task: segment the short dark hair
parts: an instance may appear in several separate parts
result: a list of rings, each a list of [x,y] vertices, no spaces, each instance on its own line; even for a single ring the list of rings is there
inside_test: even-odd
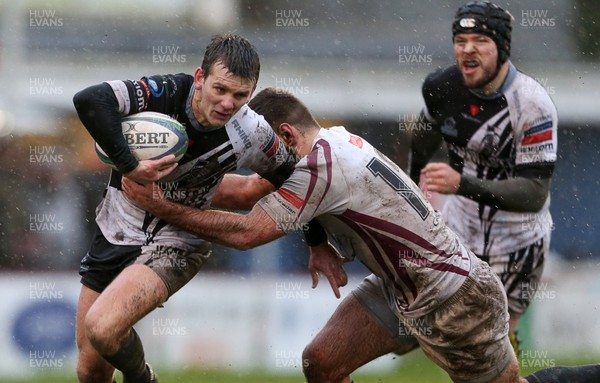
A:
[[[248,40],[241,36],[232,34],[225,34],[223,35],[217,35],[212,38],[210,43],[206,48],[203,60],[201,66],[207,77],[210,74],[213,67],[216,63],[220,63],[227,68],[230,73],[243,79],[250,80],[256,84],[258,82],[260,69],[260,62],[258,54],[254,46]]]
[[[263,116],[277,134],[279,134],[279,126],[283,123],[288,123],[303,128],[318,127],[319,125],[304,103],[291,93],[278,88],[270,87],[259,92],[249,103],[249,107],[257,113]]]

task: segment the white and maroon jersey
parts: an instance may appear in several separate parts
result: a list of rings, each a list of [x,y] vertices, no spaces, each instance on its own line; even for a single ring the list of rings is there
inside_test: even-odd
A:
[[[455,65],[431,74],[424,82],[423,95],[426,105],[423,113],[441,133],[447,145],[450,165],[460,173],[486,180],[502,180],[518,176],[547,178],[551,176],[557,156],[557,111],[550,97],[542,85],[532,78],[519,71],[510,63],[509,72],[504,84],[497,93],[484,96],[465,87],[459,71]],[[549,211],[550,199],[549,195],[543,208],[538,213],[520,213],[501,210],[458,195],[448,195],[443,210],[444,217],[451,229],[457,233],[467,247],[479,255],[500,255],[513,252],[535,242],[549,233],[552,227],[552,219]]]
[[[191,102],[194,90],[192,76],[181,74],[177,75],[154,76],[135,81],[108,81],[116,96],[121,114],[125,115],[147,110],[169,114],[185,126],[189,139],[188,149],[177,168],[158,184],[156,192],[161,192],[168,199],[199,208],[208,208],[225,173],[241,169],[252,170],[270,180],[287,177],[291,170],[286,162],[287,151],[264,118],[245,105],[221,128],[208,130],[198,125],[191,111]],[[155,243],[191,251],[200,247],[207,247],[205,241],[162,220],[139,208],[129,201],[121,191],[121,173],[113,170],[105,197],[96,212],[96,222],[107,240],[116,245],[144,245]],[[285,172],[285,176],[278,173]]]
[[[259,204],[284,232],[304,227],[311,219],[316,218],[326,231],[330,240],[347,259],[357,258],[385,282],[394,307],[404,316],[421,315],[431,311],[457,291],[469,273],[472,255],[463,247],[455,234],[445,225],[440,213],[434,210],[418,188],[400,168],[363,139],[348,132],[342,127],[321,129],[314,141],[312,151],[298,162],[292,175],[278,191],[263,198]]]

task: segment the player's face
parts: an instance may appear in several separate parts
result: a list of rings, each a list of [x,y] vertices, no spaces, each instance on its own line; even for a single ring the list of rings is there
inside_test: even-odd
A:
[[[457,62],[458,67],[462,75],[465,85],[469,88],[478,89],[482,89],[494,79],[498,73],[497,67],[498,55],[498,51],[495,42],[489,37],[485,35],[472,33],[459,33],[454,38],[454,52]]]
[[[202,126],[211,128],[224,126],[227,121],[246,103],[248,102],[255,88],[256,84],[252,81],[241,78],[230,73],[227,68],[220,63],[216,63],[212,68],[209,74],[204,73],[201,67],[197,69],[195,75],[195,91],[192,104],[192,110],[195,117]]]

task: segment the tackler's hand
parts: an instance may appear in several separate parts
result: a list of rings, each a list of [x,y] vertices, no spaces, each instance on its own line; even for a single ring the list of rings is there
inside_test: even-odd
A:
[[[337,299],[341,297],[339,288],[344,286],[348,283],[347,275],[343,267],[344,260],[334,248],[326,241],[319,245],[311,247],[311,253],[309,261],[309,271],[312,277],[312,286],[314,289],[318,285],[319,279],[319,272],[326,276],[333,291]]]
[[[138,183],[128,178],[123,178],[121,184],[122,190],[126,197],[136,205],[141,208],[154,214],[154,210],[159,207],[162,200],[164,199],[160,189],[157,184],[151,183],[144,185]]]
[[[175,161],[176,156],[172,154],[155,160],[141,160],[136,168],[124,175],[125,177],[142,184],[151,183],[157,181],[171,173],[177,165]]]

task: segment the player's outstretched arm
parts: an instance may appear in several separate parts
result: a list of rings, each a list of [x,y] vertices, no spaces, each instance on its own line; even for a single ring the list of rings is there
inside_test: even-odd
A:
[[[250,210],[261,198],[275,190],[275,188],[269,181],[257,174],[253,174],[247,176],[235,174],[226,174],[219,185],[217,192],[212,202],[212,207],[234,210]]]
[[[213,210],[202,210],[169,201],[157,195],[155,184],[141,185],[125,178],[122,183],[122,188],[125,195],[137,205],[156,216],[206,240],[241,250],[247,250],[272,241],[286,234],[278,228],[276,222],[269,217],[262,208],[256,205],[250,213],[244,214]]]

